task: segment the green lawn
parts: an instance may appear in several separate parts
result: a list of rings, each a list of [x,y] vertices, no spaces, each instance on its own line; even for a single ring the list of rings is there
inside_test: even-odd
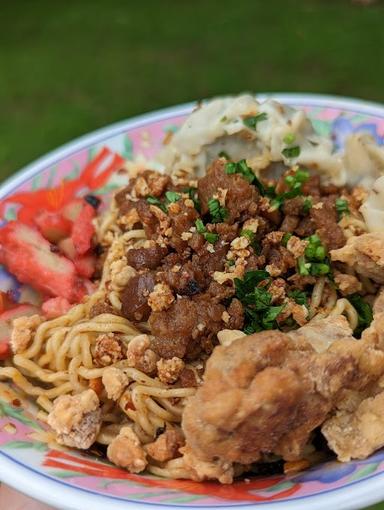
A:
[[[144,1],[112,0],[63,0],[54,2],[50,0],[0,0],[0,178],[4,178],[35,158],[59,145],[91,130],[145,111],[218,94],[247,91],[305,91],[353,96],[384,102],[384,5],[380,2],[371,8],[354,5],[348,0],[148,0]]]
[[[0,2],[0,176],[4,177],[45,152],[77,136],[104,125],[142,112],[173,104],[223,93],[245,91],[306,91],[348,95],[384,102],[384,33],[383,26],[384,6],[365,7],[354,5],[348,0],[219,0],[169,0],[125,1],[71,0],[54,2],[47,0],[21,0],[4,2]]]

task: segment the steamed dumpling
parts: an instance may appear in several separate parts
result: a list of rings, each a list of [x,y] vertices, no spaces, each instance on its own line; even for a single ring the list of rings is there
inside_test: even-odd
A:
[[[345,142],[344,155],[343,159],[344,165],[347,170],[347,178],[348,184],[353,185],[359,184],[368,188],[372,185],[375,179],[384,174],[384,148],[378,145],[370,135],[365,133],[357,133],[348,137]]]
[[[384,232],[384,176],[381,176],[375,181],[371,190],[367,198],[361,207],[360,210],[364,218],[370,232]]]
[[[183,169],[202,175],[209,164],[216,159],[221,151],[225,151],[234,160],[246,159],[256,172],[265,168],[272,162],[297,163],[306,166],[316,166],[328,180],[340,185],[345,182],[345,174],[340,156],[332,153],[333,147],[330,139],[316,134],[305,112],[293,109],[270,99],[260,104],[252,95],[219,98],[205,104],[193,112],[168,144],[160,153],[157,158],[171,174]],[[244,118],[255,116],[264,114],[254,130],[244,124]],[[300,152],[297,157],[287,158],[282,151],[289,146],[299,146]],[[287,136],[291,138],[291,143],[287,143]]]

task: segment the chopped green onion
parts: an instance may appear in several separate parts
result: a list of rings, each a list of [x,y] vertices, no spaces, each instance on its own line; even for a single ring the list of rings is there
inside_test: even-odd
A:
[[[225,166],[225,173],[229,175],[237,173],[237,163],[233,162],[227,162]]]
[[[310,275],[309,269],[311,268],[311,264],[306,262],[304,256],[302,256],[298,258],[298,273],[302,276],[306,276]]]
[[[250,167],[247,166],[246,160],[242,159],[236,163],[232,162],[226,163],[225,168],[225,172],[229,175],[238,173],[242,175],[249,183],[257,187],[258,191],[259,191],[260,195],[265,196],[266,194],[266,190],[262,182],[259,180]]]
[[[231,259],[230,259],[226,261],[227,266],[231,267],[231,266],[235,265],[235,261]]]
[[[201,219],[197,219],[195,222],[195,225],[198,233],[200,234],[204,234],[206,232],[206,228],[202,220]]]
[[[313,204],[312,199],[311,197],[307,197],[304,199],[303,206],[303,212],[304,214],[308,214],[309,210],[311,209]]]
[[[322,276],[328,274],[330,271],[330,267],[328,264],[322,263],[311,263],[310,268],[310,274],[314,276]]]
[[[289,175],[285,177],[285,183],[289,185],[291,188],[294,184],[295,182],[295,179],[293,175]]]
[[[208,201],[208,206],[212,221],[212,223],[219,223],[224,221],[228,216],[228,210],[220,205],[220,203],[218,199],[213,198]]]
[[[247,164],[245,159],[241,160],[237,163],[238,167],[238,173],[241,173],[242,175],[250,184],[254,182],[256,178],[255,174],[253,172],[250,167],[249,168]]]
[[[296,182],[303,183],[305,183],[309,178],[309,173],[307,170],[303,169],[298,169],[295,174],[295,178]]]
[[[230,157],[226,151],[223,150],[219,152],[218,155],[219,157],[223,157],[227,160],[230,160]]]
[[[303,169],[299,169],[293,174],[288,175],[284,178],[286,183],[290,188],[290,190],[284,193],[282,193],[272,198],[271,205],[272,209],[279,209],[282,205],[286,199],[294,198],[302,194],[302,184],[308,180],[309,176],[309,172]]]
[[[263,121],[267,119],[267,113],[263,112],[259,114],[254,116],[249,116],[243,119],[243,124],[248,128],[256,130],[257,123]]]
[[[300,155],[300,148],[299,146],[296,146],[292,147],[288,147],[282,150],[282,154],[287,158],[289,159],[296,158]]]
[[[262,325],[263,325],[265,329],[270,330],[268,329],[273,329],[274,325],[273,323],[285,307],[285,303],[281,305],[277,306],[271,306],[267,311],[263,317],[262,320]]]
[[[316,234],[312,234],[314,235],[309,236],[307,240],[308,240],[310,244],[320,245],[321,244],[321,240],[320,237]]]
[[[146,200],[149,204],[154,205],[158,207],[165,213],[169,212],[168,211],[166,205],[161,202],[157,197],[152,196],[148,196],[146,199]]]
[[[166,199],[167,199],[169,203],[174,203],[181,199],[181,195],[179,193],[172,191],[168,191],[165,193]]]
[[[245,333],[250,334],[264,330],[268,330],[276,328],[280,325],[275,321],[285,306],[285,304],[277,306],[271,306],[272,300],[272,295],[268,290],[270,274],[266,271],[258,270],[246,272],[242,280],[238,279],[234,280],[236,292],[236,296],[243,304],[245,315],[245,324],[243,330]],[[262,281],[263,285],[259,285]]]
[[[251,243],[253,242],[255,237],[255,233],[252,231],[248,229],[244,229],[240,231],[240,236],[245,237],[249,240],[250,244]]]
[[[358,294],[352,294],[347,298],[357,311],[358,317],[358,324],[355,330],[354,329],[354,334],[357,338],[361,338],[361,333],[370,325],[373,319],[373,314],[371,306]]]
[[[315,258],[321,261],[322,260],[326,257],[326,251],[324,246],[318,246],[315,251]]]
[[[283,141],[286,145],[290,145],[295,141],[296,137],[294,133],[289,133],[284,136]]]
[[[286,295],[291,298],[298,304],[308,306],[308,300],[307,296],[305,292],[298,289],[295,289],[291,291]]]
[[[337,211],[339,219],[340,220],[343,215],[344,214],[348,214],[350,213],[348,201],[344,199],[338,198],[335,202],[336,211]]]
[[[219,234],[215,233],[207,232],[206,231],[203,235],[206,241],[210,243],[210,244],[214,244],[219,238]]]
[[[282,242],[281,240],[282,245],[286,247],[290,238],[292,237],[292,234],[288,232],[284,234],[282,238]]]

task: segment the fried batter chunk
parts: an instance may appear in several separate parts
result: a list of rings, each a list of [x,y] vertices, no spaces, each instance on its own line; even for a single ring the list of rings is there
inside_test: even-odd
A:
[[[332,261],[339,261],[345,263],[354,269],[361,275],[372,279],[378,283],[384,284],[384,232],[374,232],[352,237],[348,240],[346,245],[341,248],[330,252]]]
[[[378,395],[361,400],[353,411],[340,409],[333,417],[326,421],[322,428],[322,432],[326,438],[330,447],[337,455],[339,460],[346,462],[352,459],[364,459],[384,445],[384,392],[378,393]]]
[[[107,456],[110,461],[116,465],[124,468],[133,473],[138,473],[143,471],[147,467],[146,453],[142,447],[139,439],[131,427],[127,426],[121,429],[118,436],[114,438],[108,447],[107,452]]]
[[[48,423],[56,433],[58,443],[71,447],[75,447],[81,449],[88,449],[94,442],[101,427],[101,411],[99,407],[99,400],[96,393],[91,388],[77,395],[60,395],[54,402],[53,410],[48,415]]]
[[[357,364],[350,354],[316,353],[308,343],[300,350],[300,344],[278,331],[266,331],[237,339],[228,346],[220,346],[215,349],[207,364],[204,383],[187,403],[183,416],[182,427],[186,437],[186,445],[199,460],[210,462],[218,459],[223,462],[246,464],[257,461],[266,453],[281,455],[285,460],[295,460],[300,458],[311,432],[323,422],[333,407],[341,389],[349,384],[353,379]]]
[[[160,434],[158,438],[153,442],[146,446],[146,450],[149,456],[156,460],[160,462],[165,462],[174,458],[178,455],[179,448],[184,445],[184,438],[182,433],[180,429],[176,428],[170,427],[164,433]]]
[[[324,352],[337,340],[346,338],[350,339],[352,335],[352,331],[347,320],[343,315],[333,317],[332,316],[321,319],[313,319],[307,324],[295,331],[289,333],[287,334],[298,341],[308,342],[317,352]]]

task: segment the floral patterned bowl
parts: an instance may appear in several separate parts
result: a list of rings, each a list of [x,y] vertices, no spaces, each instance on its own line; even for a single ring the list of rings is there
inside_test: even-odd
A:
[[[362,508],[384,498],[384,452],[378,452],[368,459],[345,464],[330,461],[293,476],[276,476],[239,481],[230,486],[221,486],[215,482],[206,483],[178,480],[168,480],[148,475],[133,475],[110,464],[104,459],[82,453],[51,447],[36,439],[36,434],[45,427],[33,417],[29,401],[19,398],[8,383],[0,382],[0,480],[33,497],[59,508],[82,510],[89,507],[95,510],[133,508],[147,510],[154,507],[194,508],[253,507],[282,510],[310,508],[314,510],[328,508],[349,509]],[[87,188],[100,195],[106,195],[119,185],[112,172],[122,160],[116,153],[127,159],[142,157],[151,159],[159,149],[167,133],[176,130],[195,105],[188,104],[148,114],[110,126],[80,138],[52,152],[27,167],[3,184],[0,190],[0,209],[4,222],[13,219],[32,191],[41,198],[60,202],[62,194],[70,188],[75,195]],[[380,144],[384,144],[384,107],[365,102],[333,97],[310,95],[276,94],[275,99],[307,111],[319,133],[332,135],[336,146],[341,147],[347,134],[363,129],[373,135]],[[27,289],[2,268],[0,272],[0,290],[11,292],[16,300],[25,299]],[[88,163],[98,154],[97,165]]]

